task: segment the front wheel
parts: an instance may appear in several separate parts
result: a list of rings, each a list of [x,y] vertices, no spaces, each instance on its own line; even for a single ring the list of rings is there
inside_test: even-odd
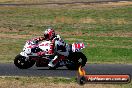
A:
[[[14,62],[15,66],[21,69],[26,69],[32,67],[35,63],[35,61],[34,60],[26,59],[26,57],[22,56],[20,54],[16,56],[14,60]]]
[[[66,67],[70,70],[76,70],[80,67],[78,66],[83,66],[81,67],[85,66],[85,65],[87,61],[87,59],[85,55],[81,52],[74,52],[76,53],[71,53],[73,54],[69,55],[68,60],[69,60],[69,64],[66,65]]]

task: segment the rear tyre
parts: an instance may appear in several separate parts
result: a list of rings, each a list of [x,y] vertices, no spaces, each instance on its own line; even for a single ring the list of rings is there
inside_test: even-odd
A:
[[[29,60],[31,59],[26,60],[26,57],[22,56],[20,54],[16,56],[14,60],[14,62],[15,66],[19,68],[20,69],[27,69],[31,67],[35,64],[35,61],[33,60]]]
[[[85,66],[85,65],[87,61],[87,59],[85,55],[81,52],[74,52],[76,53],[71,53],[73,54],[69,55],[68,60],[69,60],[69,64],[66,65],[66,67],[70,70],[78,70],[79,66],[83,66],[81,67]]]

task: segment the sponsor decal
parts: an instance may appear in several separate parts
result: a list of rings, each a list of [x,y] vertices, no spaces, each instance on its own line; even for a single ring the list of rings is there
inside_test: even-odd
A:
[[[78,70],[77,81],[78,83],[82,85],[82,84],[89,83],[128,83],[132,80],[131,79],[130,75],[126,74],[86,74],[85,70],[80,66]]]

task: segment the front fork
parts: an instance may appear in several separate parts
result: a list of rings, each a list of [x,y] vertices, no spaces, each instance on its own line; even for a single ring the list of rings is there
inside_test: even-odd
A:
[[[38,55],[35,53],[30,55],[26,54],[28,53],[22,52],[21,51],[20,55],[26,58],[23,60],[28,61],[29,61],[29,58],[32,58],[30,59],[36,61],[37,59],[38,58],[34,57]]]
[[[30,57],[26,54],[28,53],[22,52],[21,51],[20,55],[26,57]]]

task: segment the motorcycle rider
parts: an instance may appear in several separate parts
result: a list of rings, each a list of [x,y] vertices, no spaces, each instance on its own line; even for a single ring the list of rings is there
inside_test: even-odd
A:
[[[66,44],[59,35],[55,33],[54,29],[50,28],[46,29],[44,32],[44,36],[42,37],[40,37],[36,39],[38,43],[39,42],[44,40],[49,41],[51,41],[50,48],[50,50],[48,52],[49,55],[54,55],[54,59],[53,57],[52,59],[49,63],[48,66],[50,67],[54,67],[57,63],[59,60],[59,58],[57,57],[62,56],[68,56],[69,55],[68,48],[66,48]],[[38,54],[39,56],[44,55],[45,55],[45,52],[38,52]]]

